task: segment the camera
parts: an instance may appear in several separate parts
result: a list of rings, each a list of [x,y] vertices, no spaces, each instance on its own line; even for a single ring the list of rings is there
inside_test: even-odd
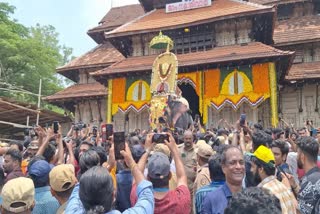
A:
[[[152,142],[159,144],[157,143],[164,143],[166,139],[168,142],[169,140],[169,135],[167,134],[161,134],[155,133],[152,138]]]
[[[98,137],[97,136],[98,127],[97,126],[93,126],[92,129],[92,133],[94,137]]]
[[[72,124],[74,125],[74,126],[73,130],[78,131],[83,130],[81,129],[86,128],[86,124],[83,123],[83,122],[80,122]]]

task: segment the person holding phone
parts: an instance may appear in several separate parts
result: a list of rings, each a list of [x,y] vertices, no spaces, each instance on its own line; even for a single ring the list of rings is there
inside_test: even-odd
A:
[[[251,159],[251,171],[253,175],[255,182],[258,187],[263,188],[268,190],[277,197],[280,201],[282,212],[284,214],[295,214],[296,212],[297,202],[293,193],[288,187],[281,182],[274,176],[276,169],[275,160],[272,150],[263,145],[261,145],[254,153]]]
[[[279,140],[275,140],[271,145],[271,149],[274,155],[275,159],[275,164],[277,168],[276,173],[277,179],[280,181],[282,181],[281,172],[285,173],[290,174],[292,175],[292,171],[289,169],[289,165],[286,163],[288,152],[289,154],[289,147],[287,143],[283,141]]]
[[[74,188],[65,211],[65,213],[83,213],[83,211],[88,212],[94,212],[98,209],[101,213],[112,214],[120,214],[120,212],[111,208],[115,198],[113,183],[110,174],[106,168],[101,166],[94,166],[87,171],[82,175],[79,183]],[[154,212],[154,199],[152,189],[152,184],[144,178],[144,176],[135,162],[132,156],[129,146],[125,143],[125,148],[120,152],[125,162],[130,169],[137,185],[137,190],[138,200],[136,205],[124,211],[123,213],[130,213],[149,214]],[[79,206],[79,202],[83,203],[84,210]]]
[[[149,154],[153,146],[156,142],[152,141],[154,133],[147,135],[145,144],[146,152],[141,158],[138,164],[142,173],[144,171],[147,160],[148,160],[148,173],[147,177],[149,181],[153,184],[153,193],[155,200],[155,206],[154,213],[157,214],[169,213],[180,214],[186,214],[190,213],[191,207],[191,201],[190,192],[187,185],[187,178],[181,158],[175,141],[172,135],[168,133],[164,133],[169,136],[169,141],[165,138],[164,143],[169,149],[175,163],[177,180],[177,188],[170,190],[169,187],[169,181],[172,175],[170,171],[170,162],[168,156],[162,152],[154,152],[149,158]],[[133,185],[131,192],[131,203],[136,205],[138,196],[136,193],[136,185]]]

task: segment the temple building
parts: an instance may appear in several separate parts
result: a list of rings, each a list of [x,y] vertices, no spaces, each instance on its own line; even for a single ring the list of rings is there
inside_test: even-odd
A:
[[[182,96],[187,99],[193,116],[199,114],[203,123],[208,126],[215,124],[223,117],[230,122],[236,121],[242,113],[246,113],[248,122],[260,121],[266,126],[278,126],[280,117],[299,126],[308,118],[313,119],[314,124],[319,126],[318,99],[318,86],[317,81],[320,76],[319,43],[320,39],[319,16],[319,4],[312,1],[272,1],[261,0],[241,1],[237,0],[189,1],[140,0],[140,5],[129,6],[111,9],[99,26],[87,32],[99,45],[92,51],[56,70],[60,73],[78,83],[45,99],[75,112],[75,121],[89,122],[95,120],[102,122],[114,122],[116,129],[132,131],[136,128],[147,129],[149,125],[150,82],[152,67],[155,59],[162,51],[149,48],[150,40],[161,33],[170,37],[174,43],[173,53],[177,54],[178,66],[178,86],[182,92]],[[100,89],[95,91],[89,84]],[[298,16],[298,21],[293,20]]]
[[[253,2],[265,5],[273,5],[277,6],[277,20],[275,24],[274,37],[274,47],[282,50],[295,51],[295,57],[292,65],[284,80],[278,85],[279,91],[279,107],[278,105],[279,116],[288,122],[302,127],[305,121],[313,121],[315,127],[320,127],[319,115],[319,97],[320,67],[320,1],[314,0],[279,0],[275,1],[259,0],[250,0]]]

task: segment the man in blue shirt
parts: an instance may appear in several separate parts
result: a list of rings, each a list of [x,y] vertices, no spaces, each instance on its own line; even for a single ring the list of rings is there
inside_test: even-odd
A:
[[[56,214],[57,211],[59,207],[60,206],[58,201],[53,197],[50,191],[49,180],[49,174],[52,168],[48,162],[40,159],[36,157],[32,160],[31,160],[28,166],[28,172],[30,177],[33,181],[35,186],[35,206],[32,212],[34,214]]]
[[[221,165],[221,154],[215,154],[209,159],[208,164],[210,175],[210,177],[212,182],[208,185],[202,187],[196,191],[195,198],[195,210],[197,214],[201,212],[203,201],[206,195],[210,192],[217,189],[218,188],[224,184],[225,180],[225,176],[222,170]]]
[[[243,155],[240,149],[234,146],[229,146],[224,149],[222,155],[221,164],[224,175],[225,173],[226,182],[222,186],[215,190],[207,194],[204,200],[203,207],[201,211],[202,214],[223,214],[224,210],[227,206],[228,202],[232,197],[232,194],[238,192],[242,190],[242,182],[244,177],[245,171],[245,164]]]
[[[117,185],[116,205],[116,208],[121,212],[131,207],[130,198],[130,194],[127,194],[131,192],[132,184],[133,176],[132,178],[131,170],[127,168],[127,167],[124,163],[124,169],[119,171],[116,175]]]

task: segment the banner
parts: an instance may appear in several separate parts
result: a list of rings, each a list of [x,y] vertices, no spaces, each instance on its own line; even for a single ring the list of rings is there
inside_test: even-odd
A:
[[[150,86],[150,77],[151,76],[147,75],[142,77],[140,76],[129,77],[123,78],[119,78],[113,79],[112,107],[112,115],[116,114],[119,110],[122,112],[126,112],[130,110],[137,112],[139,112],[147,108],[149,103],[151,99]]]
[[[247,102],[252,108],[256,107],[270,97],[270,90],[269,69],[268,62],[263,64],[257,64],[250,66],[249,65],[245,66],[230,67],[218,69],[212,69],[205,72],[204,77],[204,101],[204,111],[207,111],[209,106],[210,106],[219,111],[226,105],[228,105],[237,110],[243,102]],[[207,121],[208,112],[203,112],[203,120]]]

